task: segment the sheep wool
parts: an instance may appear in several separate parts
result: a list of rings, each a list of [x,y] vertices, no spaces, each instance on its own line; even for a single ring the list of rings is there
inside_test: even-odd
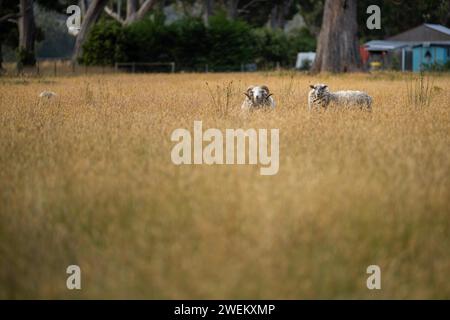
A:
[[[372,99],[367,93],[360,91],[354,91],[348,90],[342,91],[330,92],[327,85],[323,84],[310,85],[311,89],[308,96],[308,104],[309,110],[311,110],[318,107],[327,108],[330,103],[333,103],[337,105],[352,106],[357,106],[364,109],[371,111]]]

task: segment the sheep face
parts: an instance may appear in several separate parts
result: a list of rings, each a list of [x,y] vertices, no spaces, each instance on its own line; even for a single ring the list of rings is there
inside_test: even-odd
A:
[[[254,106],[261,106],[270,104],[270,100],[269,99],[272,95],[269,90],[267,86],[250,86],[245,93],[244,93]]]
[[[329,91],[328,88],[328,86],[324,84],[316,84],[314,85],[310,85],[311,90],[312,89],[311,93],[313,94],[314,98],[319,99],[323,98]]]

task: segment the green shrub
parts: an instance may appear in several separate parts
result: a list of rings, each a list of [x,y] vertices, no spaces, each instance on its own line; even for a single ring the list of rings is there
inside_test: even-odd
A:
[[[175,40],[171,30],[164,23],[164,17],[160,15],[156,15],[148,19],[142,19],[124,28],[124,43],[121,48],[124,61],[141,62],[167,62],[172,61],[172,57],[170,53],[170,49],[175,44]]]
[[[290,67],[294,65],[297,53],[301,51],[312,51],[315,47],[315,38],[305,29],[301,29],[290,34],[286,34],[280,30],[273,30],[265,28],[253,29],[245,22],[229,20],[221,13],[210,18],[209,27],[205,27],[201,19],[188,17],[166,26],[164,16],[160,14],[155,14],[125,27],[110,19],[102,19],[93,28],[83,48],[82,63],[90,65],[112,65],[116,62],[175,62],[178,70],[203,70],[208,63],[210,70],[221,71],[239,70],[243,64],[256,62],[260,68],[271,68],[278,62],[283,66]]]
[[[283,31],[279,30],[273,30],[266,28],[261,28],[253,31],[256,47],[256,51],[255,58],[257,64],[261,67],[266,68],[274,66],[277,62],[284,66],[290,64],[290,47],[287,36]]]
[[[179,68],[186,70],[191,70],[203,68],[206,63],[208,63],[208,57],[209,47],[207,41],[207,30],[201,19],[189,18],[185,18],[176,22],[170,26],[171,32],[173,39],[173,44],[171,48],[171,55]]]
[[[291,46],[296,55],[299,52],[314,52],[316,49],[316,38],[307,28],[303,27],[290,33],[288,40]]]
[[[208,57],[208,62],[212,68],[219,70],[224,68],[229,69],[239,69],[242,62],[243,63],[248,63],[254,61],[254,41],[250,26],[246,23],[242,21],[231,21],[223,14],[219,14],[210,18],[206,42],[209,48]]]
[[[113,65],[115,62],[123,59],[123,50],[122,46],[124,39],[124,30],[118,22],[108,19],[102,19],[94,26],[89,34],[88,38],[83,46],[83,53],[80,62],[87,65]]]
[[[437,62],[425,64],[425,63],[422,64],[423,68],[421,68],[425,71],[437,72],[441,72],[450,71],[450,61],[445,62],[447,63],[441,63]]]

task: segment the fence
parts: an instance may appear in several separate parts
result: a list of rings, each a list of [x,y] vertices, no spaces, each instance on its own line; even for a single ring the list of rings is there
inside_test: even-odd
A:
[[[120,68],[122,70],[127,68],[131,68],[131,72],[133,73],[140,72],[145,72],[145,68],[149,71],[160,71],[160,67],[169,67],[171,73],[175,73],[175,62],[164,63],[160,62],[152,63],[148,62],[144,63],[130,62],[128,63],[115,63],[115,72],[118,72]],[[150,70],[152,69],[148,69],[149,67],[153,67],[156,69]]]
[[[199,65],[194,67],[176,66],[175,62],[129,62],[117,63],[113,66],[91,66],[81,65],[74,63],[70,60],[52,59],[38,60],[35,66],[29,67],[18,68],[16,63],[4,63],[3,66],[5,70],[4,75],[15,76],[23,75],[26,76],[66,76],[75,75],[98,74],[108,74],[128,72],[135,73],[164,73],[187,72],[205,73],[212,72],[253,72],[259,69],[255,63],[246,64],[242,63],[235,66],[211,66],[207,64]],[[280,64],[270,67],[267,66],[258,71],[269,71],[280,70]]]
[[[17,63],[3,63],[4,70],[3,74],[9,76],[17,76],[21,75],[26,76],[68,76],[73,75],[96,74],[109,74],[115,72],[114,68],[109,66],[88,66],[76,64],[69,60],[64,60],[43,60],[37,61],[35,66],[30,67],[26,66],[18,69]]]

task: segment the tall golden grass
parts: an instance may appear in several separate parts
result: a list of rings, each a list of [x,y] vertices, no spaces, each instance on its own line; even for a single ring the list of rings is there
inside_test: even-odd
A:
[[[45,78],[0,78],[0,298],[236,298],[295,299],[328,298],[450,298],[450,149],[450,76],[433,76],[430,104],[417,108],[408,104],[408,76],[388,73],[314,77],[288,73],[229,74],[121,75]],[[203,128],[280,128],[280,170],[276,176],[261,176],[256,165],[195,165],[175,166],[171,161],[171,132],[178,127],[192,129],[193,120],[203,120]],[[374,99],[373,112],[332,109],[325,112],[307,112],[308,84],[326,82],[332,90],[355,89],[367,91]],[[251,84],[268,84],[278,104],[274,112],[256,112],[245,118],[238,115],[244,89]],[[66,267],[72,264],[80,265],[82,274],[82,291],[66,289]],[[366,268],[373,264],[380,265],[382,273],[382,290],[368,290]],[[53,99],[38,99],[38,93],[50,89],[59,95]]]

